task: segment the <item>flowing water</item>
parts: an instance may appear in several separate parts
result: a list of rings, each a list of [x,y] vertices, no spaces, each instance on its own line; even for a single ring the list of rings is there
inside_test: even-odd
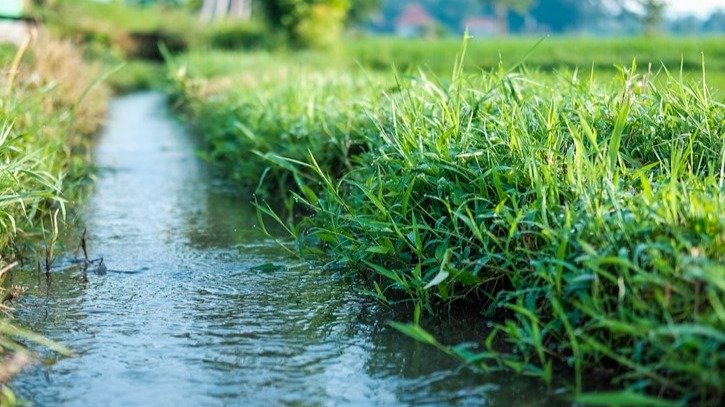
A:
[[[90,257],[103,257],[106,274],[83,273],[70,254],[58,259],[50,276],[29,271],[16,275],[13,282],[30,288],[17,305],[19,323],[73,348],[75,356],[32,368],[12,383],[19,395],[39,406],[178,405],[542,405],[552,403],[542,385],[515,375],[487,375],[460,368],[457,363],[433,349],[413,342],[387,326],[388,319],[408,320],[410,315],[387,310],[355,293],[348,281],[291,258],[255,228],[256,216],[246,199],[235,196],[213,181],[203,164],[195,157],[192,139],[167,111],[165,97],[154,92],[118,98],[112,105],[108,124],[94,154],[99,171],[93,195],[79,211],[82,224],[87,228]],[[471,322],[431,321],[433,332],[452,343],[475,338]]]

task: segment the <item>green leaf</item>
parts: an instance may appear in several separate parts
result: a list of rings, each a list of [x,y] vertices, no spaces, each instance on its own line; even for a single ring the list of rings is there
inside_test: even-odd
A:
[[[442,260],[438,274],[423,288],[426,290],[439,284],[443,282],[450,274],[446,269],[453,251],[449,249],[445,252],[443,260]]]
[[[395,329],[417,341],[434,346],[439,347],[440,345],[436,339],[430,334],[417,324],[406,324],[394,322],[390,321],[389,324]]]
[[[626,124],[630,106],[628,101],[625,101],[618,113],[613,131],[610,139],[608,151],[608,155],[610,170],[614,171],[617,164],[621,142]]]
[[[375,246],[371,246],[365,249],[366,252],[380,254],[387,254],[391,251],[390,250],[389,248],[377,245]]]
[[[450,274],[450,273],[444,270],[440,270],[438,274],[423,288],[425,289],[429,289],[443,282]]]

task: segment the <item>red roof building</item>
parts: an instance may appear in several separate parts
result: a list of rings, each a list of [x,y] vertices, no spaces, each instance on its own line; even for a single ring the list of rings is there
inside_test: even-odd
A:
[[[423,35],[425,32],[436,24],[436,20],[431,16],[423,6],[417,3],[412,3],[405,7],[397,19],[395,25],[395,30],[397,35],[405,37],[411,37]]]

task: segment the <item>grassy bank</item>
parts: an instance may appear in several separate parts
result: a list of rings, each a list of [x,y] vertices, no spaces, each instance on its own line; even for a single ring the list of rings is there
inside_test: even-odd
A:
[[[43,35],[26,50],[7,52],[4,62],[1,120],[3,127],[3,162],[6,166],[4,184],[2,246],[3,250],[15,245],[14,238],[25,234],[27,225],[31,225],[50,208],[60,208],[63,201],[62,192],[88,174],[91,136],[101,124],[104,116],[108,94],[106,89],[94,82],[103,75],[99,66],[90,66],[71,43],[54,41]]]
[[[583,55],[578,62],[548,62],[568,68],[558,73],[544,73],[546,66],[512,70],[499,67],[480,73],[458,68],[452,78],[421,74],[395,76],[378,72],[378,63],[347,59],[311,53],[290,55],[192,54],[172,64],[177,99],[198,129],[206,157],[246,189],[269,201],[291,196],[302,219],[290,226],[303,252],[323,256],[341,269],[363,276],[370,293],[382,301],[409,301],[414,308],[413,325],[400,325],[400,329],[483,369],[510,369],[552,382],[557,367],[567,370],[576,393],[606,382],[606,388],[642,392],[680,402],[718,404],[724,398],[725,313],[722,302],[725,286],[725,146],[723,98],[691,70],[669,74],[633,69],[592,75],[572,72],[571,65],[600,66]],[[418,326],[423,314],[443,311],[447,305],[458,305],[491,317],[492,333],[478,348],[440,345]],[[381,65],[417,52],[414,48],[395,51]],[[365,45],[353,45],[347,51],[357,55]],[[713,42],[714,54],[722,56],[722,49]],[[624,39],[617,49],[628,49]]]
[[[295,180],[290,165],[274,166],[264,158],[283,152],[286,157],[296,160],[306,160],[311,152],[326,169],[340,175],[353,169],[356,154],[369,148],[366,140],[377,132],[370,115],[384,102],[384,95],[379,91],[386,83],[392,86],[395,82],[376,75],[359,75],[317,65],[317,56],[311,57],[309,64],[295,65],[292,60],[264,53],[240,59],[238,54],[234,56],[216,53],[215,63],[210,64],[203,62],[209,57],[196,52],[173,70],[176,87],[173,95],[202,136],[202,156],[224,171],[225,176],[235,181],[245,190],[270,199],[284,199]]]
[[[72,193],[89,174],[91,136],[101,124],[109,92],[93,82],[101,75],[100,69],[87,64],[76,47],[69,43],[56,41],[43,34],[26,49],[1,48],[0,55],[0,186],[0,282],[26,256],[35,251],[41,256],[51,256],[56,231],[65,214],[65,205]],[[65,350],[11,324],[5,301],[17,295],[20,289],[14,288],[2,289],[3,307],[0,319],[0,384],[4,384],[32,360],[16,339],[35,341],[61,351]],[[7,405],[14,403],[12,392],[3,387],[0,404]]]

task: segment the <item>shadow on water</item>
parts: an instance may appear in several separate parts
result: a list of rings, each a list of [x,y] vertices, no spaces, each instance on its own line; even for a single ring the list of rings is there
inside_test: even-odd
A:
[[[73,348],[78,355],[31,369],[13,383],[19,394],[38,405],[328,405],[403,404],[468,405],[550,405],[543,385],[511,375],[477,375],[431,348],[417,344],[386,326],[387,319],[407,320],[355,295],[347,282],[290,258],[255,227],[256,215],[248,203],[215,184],[194,153],[193,142],[166,110],[164,97],[152,92],[123,97],[113,102],[109,122],[95,153],[100,170],[94,192],[80,213],[87,231],[90,255],[103,257],[110,271],[105,275],[85,274],[63,258],[48,282],[31,272],[16,274],[14,283],[31,287],[17,306],[19,322]],[[441,323],[435,328],[453,341],[470,339],[470,324]],[[258,266],[272,263],[283,267]]]

